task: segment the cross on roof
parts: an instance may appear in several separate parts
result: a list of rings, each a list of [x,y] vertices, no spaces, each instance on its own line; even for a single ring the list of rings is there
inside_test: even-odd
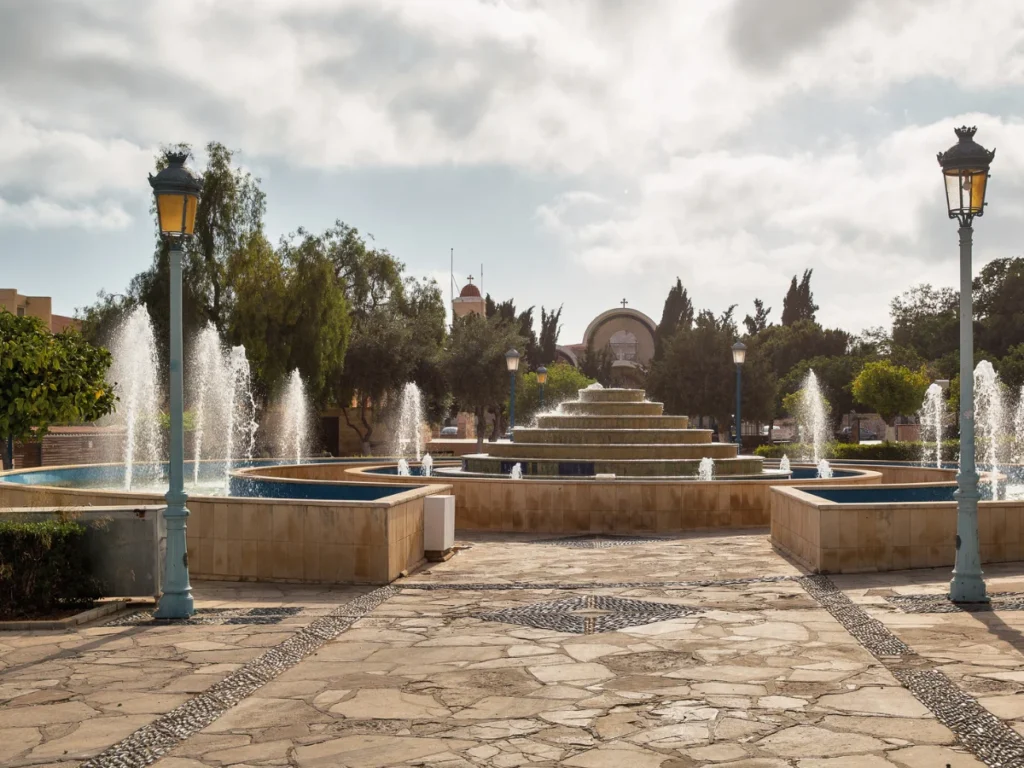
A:
[[[468,278],[467,277],[469,283],[472,284],[474,277],[471,275],[469,275]]]
[[[626,299],[624,297],[621,301],[621,304],[623,308],[626,308],[627,303],[628,303]]]

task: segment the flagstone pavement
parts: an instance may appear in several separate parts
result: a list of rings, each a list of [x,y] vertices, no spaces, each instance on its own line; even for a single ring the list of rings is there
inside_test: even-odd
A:
[[[943,570],[810,578],[770,549],[765,530],[751,533],[603,542],[609,546],[562,546],[516,536],[477,536],[461,542],[456,556],[383,589],[207,582],[194,585],[200,613],[190,624],[152,625],[142,613],[65,632],[0,633],[0,765],[201,768],[208,766],[548,766],[670,768],[712,765],[727,768],[926,768],[1024,765],[1024,599],[980,612],[934,612],[927,596],[939,596],[950,575]],[[1024,592],[1023,564],[1008,564],[987,573],[993,591]]]

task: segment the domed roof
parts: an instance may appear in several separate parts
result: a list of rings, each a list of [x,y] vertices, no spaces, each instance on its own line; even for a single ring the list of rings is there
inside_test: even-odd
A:
[[[481,295],[479,289],[471,283],[467,283],[460,292],[460,298],[471,297],[479,298]]]

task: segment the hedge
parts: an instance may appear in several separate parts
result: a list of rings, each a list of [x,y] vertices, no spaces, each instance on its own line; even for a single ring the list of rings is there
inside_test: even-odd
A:
[[[86,530],[81,524],[67,520],[51,520],[38,522],[0,522],[0,619],[14,619],[51,614],[62,609],[87,606],[102,595],[101,585],[91,574],[84,538]]]
[[[924,445],[926,445],[930,456],[934,456],[934,443],[926,444],[919,442],[884,442],[877,444],[859,444],[837,443],[829,445],[826,453],[829,460],[854,460],[897,461],[919,462],[922,458]],[[755,455],[767,458],[781,458],[784,454],[793,459],[812,454],[811,445],[793,444],[776,444],[761,446],[755,449]],[[958,460],[959,452],[959,440],[949,440],[942,443],[942,457],[944,461],[954,462]]]

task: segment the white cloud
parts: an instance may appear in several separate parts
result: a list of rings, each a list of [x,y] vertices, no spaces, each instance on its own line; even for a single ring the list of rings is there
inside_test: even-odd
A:
[[[125,229],[131,222],[131,217],[121,206],[110,202],[97,206],[88,205],[74,207],[61,205],[49,200],[34,197],[23,203],[12,203],[0,198],[0,228],[53,229],[79,228],[91,231],[111,231]]]

